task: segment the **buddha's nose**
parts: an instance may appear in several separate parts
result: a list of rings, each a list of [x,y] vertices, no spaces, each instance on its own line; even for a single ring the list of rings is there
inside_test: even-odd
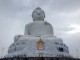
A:
[[[40,15],[40,13],[37,14]]]

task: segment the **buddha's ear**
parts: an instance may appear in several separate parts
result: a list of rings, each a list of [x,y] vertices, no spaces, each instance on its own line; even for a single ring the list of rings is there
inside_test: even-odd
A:
[[[44,14],[44,19],[45,17],[45,12]]]
[[[44,18],[45,18],[45,12],[42,10]]]
[[[32,17],[33,19],[34,10],[32,13]]]

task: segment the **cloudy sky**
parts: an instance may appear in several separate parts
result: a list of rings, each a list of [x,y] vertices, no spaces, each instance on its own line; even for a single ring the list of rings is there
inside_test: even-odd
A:
[[[46,15],[45,20],[52,24],[54,31],[54,35],[63,39],[64,43],[69,47],[70,54],[75,57],[80,57],[80,0],[0,0],[0,57],[5,56],[3,55],[7,54],[8,47],[9,47],[12,42],[13,44],[14,38],[14,36],[20,34],[22,34],[23,36],[24,32],[24,28],[25,28],[24,26],[29,23],[32,22],[32,18],[31,16],[32,12],[36,7],[40,7],[44,10]]]

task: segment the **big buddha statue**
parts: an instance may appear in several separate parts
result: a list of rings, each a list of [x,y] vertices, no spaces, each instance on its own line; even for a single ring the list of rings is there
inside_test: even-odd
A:
[[[14,43],[11,44],[8,50],[8,54],[5,56],[8,57],[20,56],[33,57],[59,57],[63,56],[68,57],[70,56],[69,53],[68,47],[64,44],[61,38],[56,38],[58,37],[54,36],[53,29],[52,25],[46,21],[44,20],[45,16],[45,12],[39,7],[37,7],[32,13],[33,22],[29,23],[30,24],[26,24],[25,28],[24,35],[16,35],[14,38]]]

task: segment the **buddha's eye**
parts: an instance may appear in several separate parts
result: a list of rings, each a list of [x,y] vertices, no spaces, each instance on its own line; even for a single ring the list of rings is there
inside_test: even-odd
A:
[[[38,11],[34,12],[37,13],[37,12]]]

